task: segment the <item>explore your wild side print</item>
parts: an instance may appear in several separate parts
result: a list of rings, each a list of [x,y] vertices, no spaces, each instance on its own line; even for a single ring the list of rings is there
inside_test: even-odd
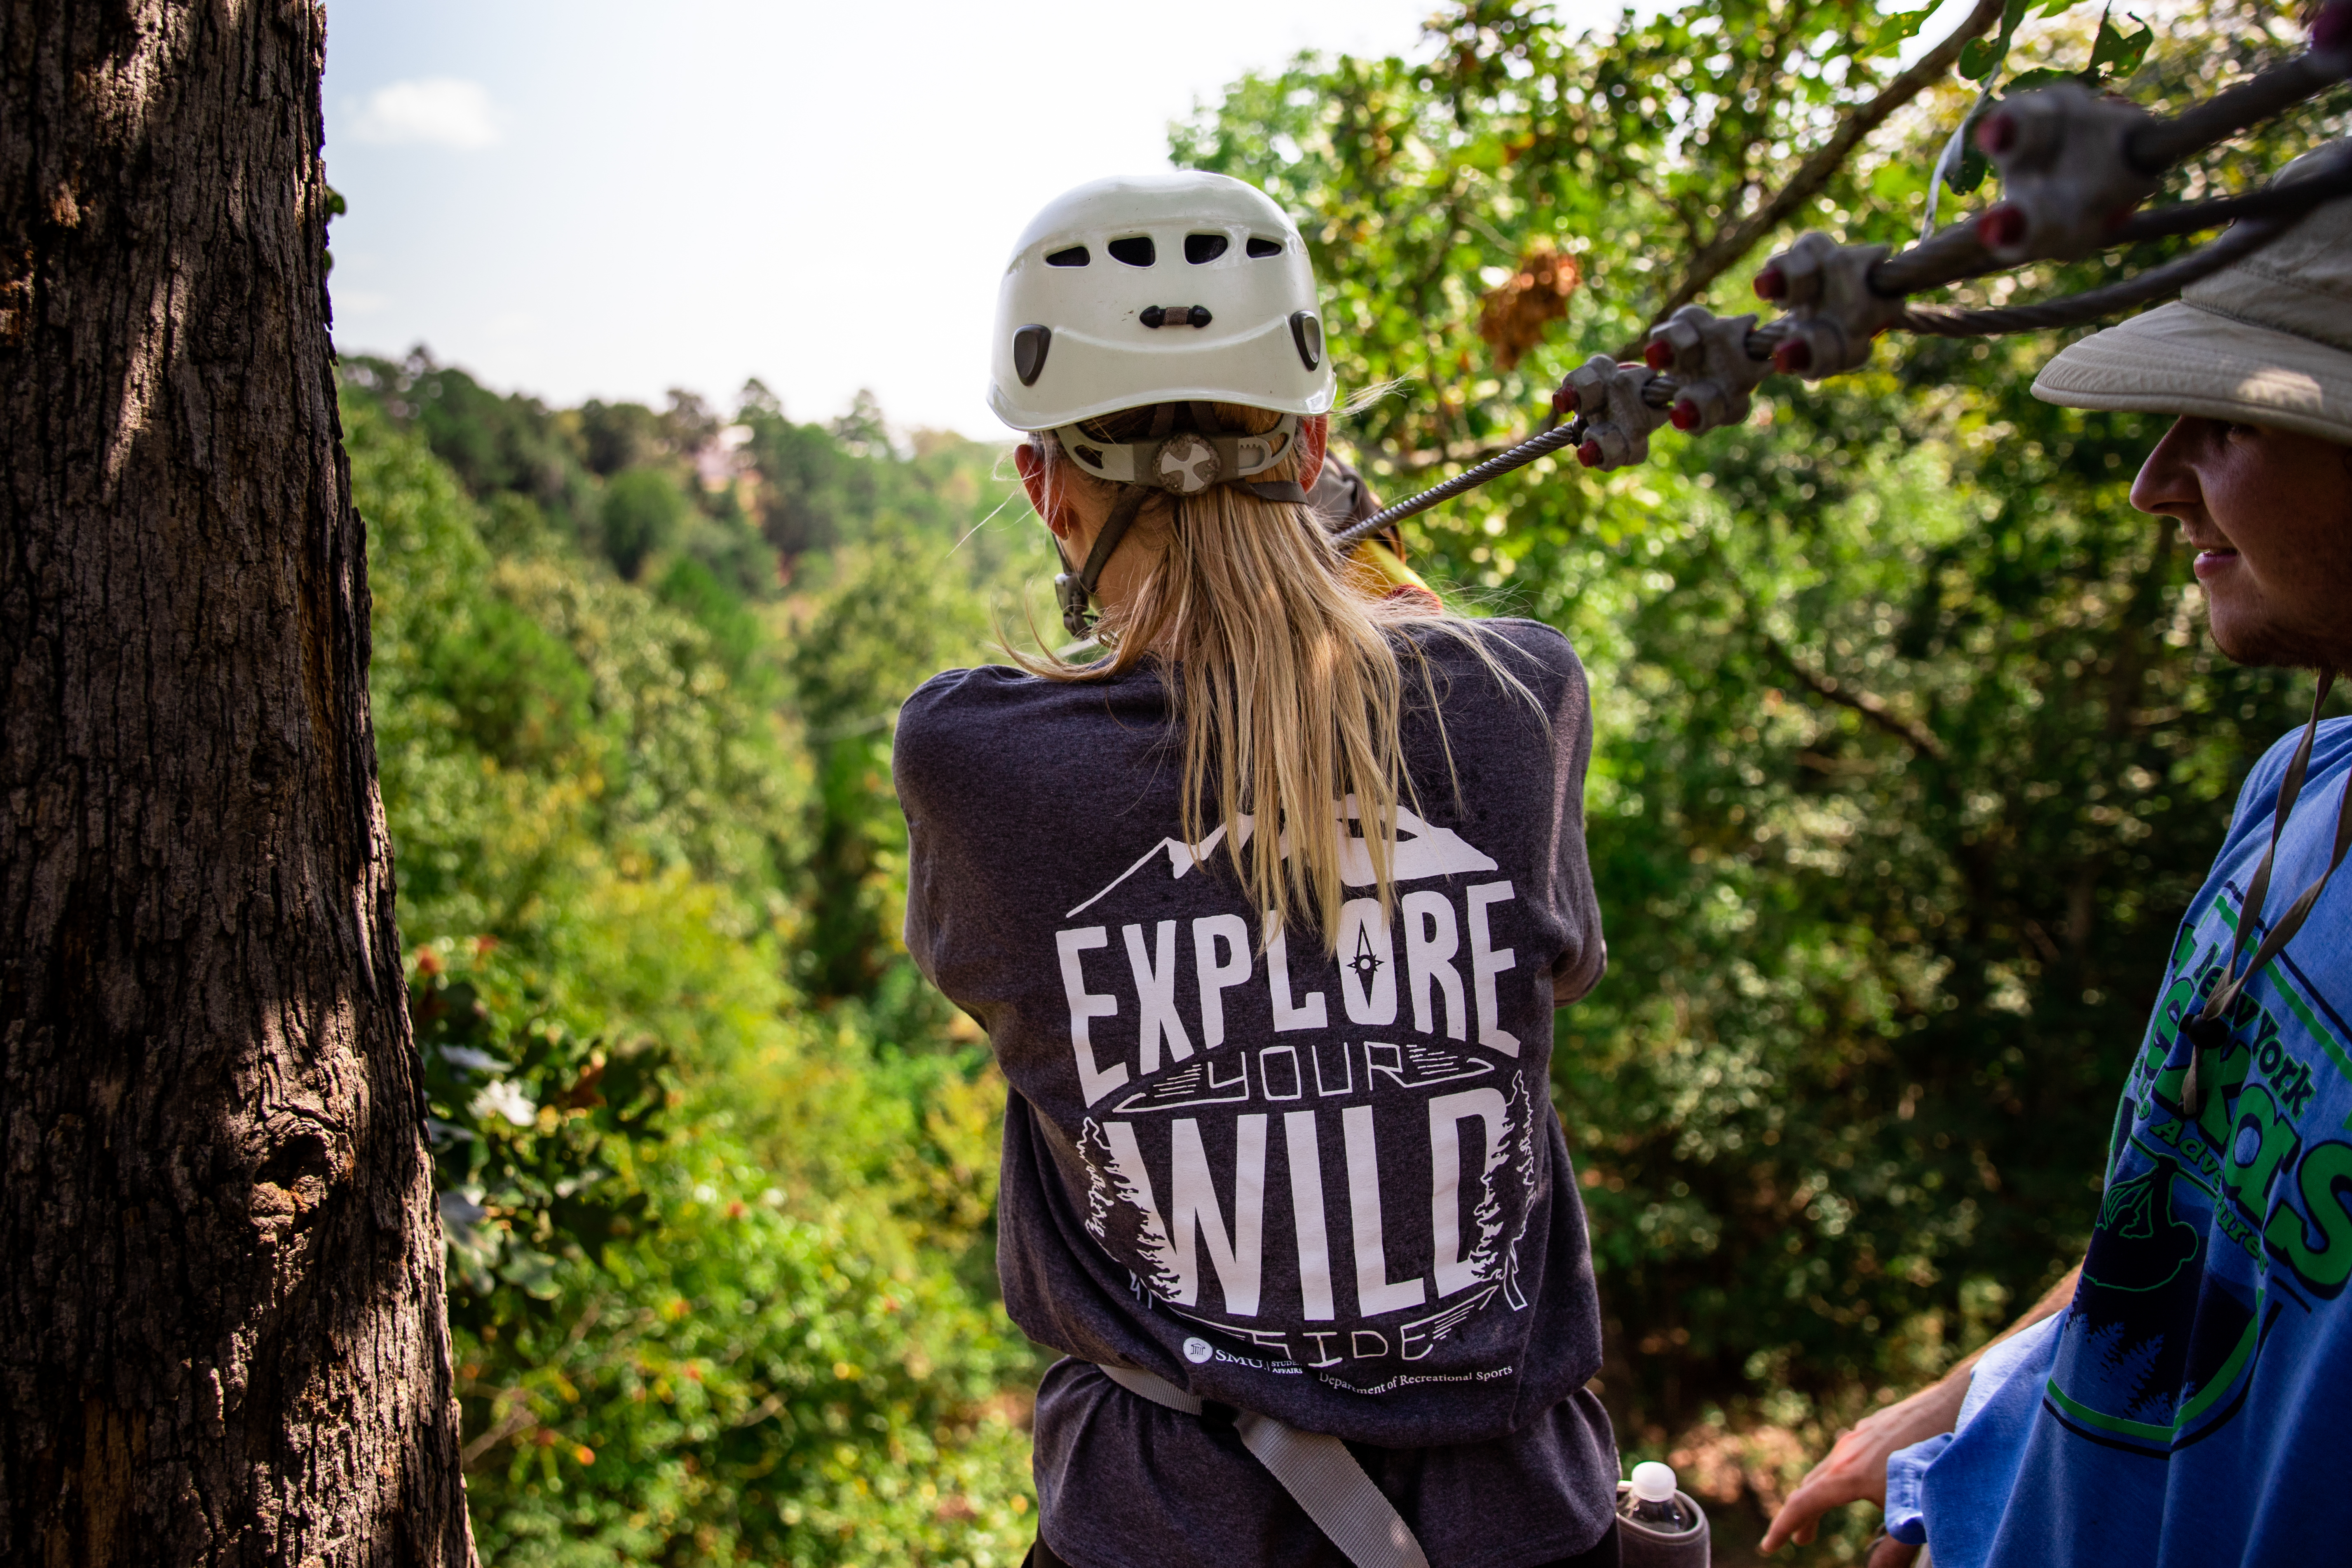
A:
[[[1191,1319],[1214,1337],[1187,1336],[1181,1352],[1195,1363],[1221,1357],[1373,1394],[1432,1380],[1419,1366],[1460,1326],[1488,1309],[1526,1310],[1518,1258],[1540,1175],[1541,1078],[1528,1079],[1518,1037],[1504,1026],[1498,983],[1528,984],[1512,931],[1517,892],[1496,861],[1452,830],[1400,811],[1392,915],[1371,895],[1372,867],[1352,796],[1342,883],[1365,894],[1344,904],[1336,955],[1234,911],[1237,879],[1213,874],[1224,828],[1197,846],[1164,837],[1110,884],[1072,908],[1052,937],[1068,1012],[1069,1052],[1087,1110],[1076,1147],[1086,1173],[1085,1228],[1131,1273],[1138,1301]],[[1449,1382],[1509,1376],[1503,1364],[1448,1369]],[[1240,819],[1236,851],[1255,826]]]
[[[1599,1311],[1582,1212],[1549,1088],[1555,1011],[1598,983],[1607,960],[1583,838],[1582,788],[1591,734],[1583,674],[1565,637],[1538,623],[1496,619],[1467,634],[1417,633],[1430,681],[1399,722],[1409,793],[1392,825],[1391,887],[1380,896],[1362,810],[1347,795],[1328,806],[1341,834],[1340,899],[1328,936],[1315,914],[1279,929],[1245,889],[1235,854],[1287,847],[1288,826],[1243,815],[1195,836],[1184,831],[1181,732],[1156,673],[1076,684],[992,667],[935,677],[902,709],[892,762],[910,833],[907,948],[928,977],[984,1027],[1008,1084],[997,1262],[1007,1313],[1032,1339],[1083,1362],[1152,1371],[1202,1396],[1355,1440],[1400,1447],[1486,1441],[1518,1429],[1583,1386],[1601,1361]]]

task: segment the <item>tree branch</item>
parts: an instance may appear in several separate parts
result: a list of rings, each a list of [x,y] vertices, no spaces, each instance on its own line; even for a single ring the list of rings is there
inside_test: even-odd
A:
[[[534,1428],[539,1425],[530,1405],[528,1394],[520,1387],[502,1391],[499,1417],[490,1427],[465,1446],[461,1453],[461,1465],[469,1471],[483,1455],[509,1438]],[[514,1401],[509,1405],[502,1403],[507,1397]]]
[[[1915,751],[1940,762],[1948,761],[1948,753],[1938,737],[1918,721],[1897,713],[1885,700],[1865,689],[1809,667],[1774,636],[1758,628],[1766,647],[1818,696],[1854,710],[1888,733],[1905,742]]]
[[[2002,0],[1979,0],[1967,18],[1948,37],[1867,102],[1848,108],[1826,142],[1803,163],[1779,193],[1753,213],[1723,229],[1694,256],[1684,275],[1653,313],[1660,321],[1696,297],[1762,237],[1821,192],[1864,137],[1937,80],[1951,67],[1967,43],[1993,26],[2003,12]],[[1646,342],[1646,334],[1619,350],[1620,360],[1638,358]]]

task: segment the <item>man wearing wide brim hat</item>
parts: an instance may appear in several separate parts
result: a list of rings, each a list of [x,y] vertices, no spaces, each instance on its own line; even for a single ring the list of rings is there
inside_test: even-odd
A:
[[[2233,660],[2319,671],[2312,723],[2272,748],[2247,777],[2229,837],[2181,925],[2115,1120],[2102,1195],[2084,1263],[2004,1337],[1940,1382],[1848,1431],[1773,1520],[1764,1545],[1809,1539],[1827,1509],[1862,1498],[1884,1502],[1888,1532],[1872,1563],[1905,1563],[1924,1540],[1937,1568],[2333,1562],[2352,1552],[2352,1494],[2337,1475],[2352,1440],[2352,877],[2329,880],[2352,845],[2352,719],[2319,719],[2335,673],[2352,668],[2352,197],[2322,205],[2279,240],[2184,290],[2181,300],[2083,340],[2059,353],[2033,384],[2037,396],[2069,406],[2178,415],[2133,484],[2134,506],[2177,521],[2191,548],[2215,642]],[[2343,142],[2293,164],[2284,178],[2305,177],[2352,151]]]

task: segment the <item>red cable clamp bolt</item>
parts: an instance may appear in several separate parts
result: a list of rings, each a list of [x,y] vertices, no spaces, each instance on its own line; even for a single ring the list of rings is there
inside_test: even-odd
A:
[[[1978,218],[1975,235],[1993,258],[2009,266],[2039,258],[2073,259],[2101,248],[2120,213],[2128,216],[2159,187],[2161,171],[2150,175],[2133,164],[2127,151],[2133,133],[2154,122],[2149,113],[2135,105],[2095,94],[2080,82],[2067,81],[2016,96],[1979,124],[1976,144],[1992,161],[2002,181],[2003,200]]]
[[[1974,227],[1979,242],[1990,251],[1996,253],[2017,249],[2024,244],[2030,227],[2025,215],[2015,206],[2004,202],[1989,208],[1977,218]]]
[[[1652,369],[1671,373],[1679,384],[1668,416],[1675,429],[1690,432],[1721,427],[1745,421],[1751,408],[1750,392],[1769,372],[1768,363],[1749,355],[1746,344],[1757,323],[1754,315],[1720,319],[1697,305],[1686,305],[1652,331],[1643,359]]]
[[[1871,269],[1889,253],[1886,246],[1845,246],[1819,232],[1803,235],[1769,265],[1784,280],[1787,314],[1780,324],[1781,340],[1772,361],[1779,371],[1816,379],[1856,369],[1867,362],[1873,339],[1902,317],[1904,301],[1877,294],[1867,282]]]

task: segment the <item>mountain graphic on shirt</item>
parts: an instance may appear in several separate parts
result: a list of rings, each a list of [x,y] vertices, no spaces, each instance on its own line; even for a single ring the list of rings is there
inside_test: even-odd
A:
[[[1435,826],[1400,805],[1397,811],[1397,839],[1391,867],[1391,881],[1397,884],[1450,875],[1496,870],[1497,863],[1448,828]],[[1165,858],[1171,879],[1181,879],[1210,858],[1226,837],[1227,826],[1222,824],[1195,844],[1173,837],[1164,837],[1096,893],[1069,910],[1065,918],[1073,918],[1096,904],[1157,858]],[[1370,888],[1376,881],[1371,858],[1361,833],[1361,814],[1355,795],[1345,798],[1336,814],[1351,827],[1342,843],[1339,869],[1343,886]],[[1244,813],[1237,816],[1231,853],[1237,856],[1255,833],[1255,818]],[[1289,842],[1286,831],[1280,845],[1286,857]]]
[[[2085,1264],[2085,1279],[2101,1290],[2136,1293],[2159,1289],[2174,1279],[2198,1249],[2198,1230],[2173,1214],[2172,1197],[2178,1166],[2167,1159],[2140,1176],[2116,1184],[2105,1194],[2090,1258]]]

